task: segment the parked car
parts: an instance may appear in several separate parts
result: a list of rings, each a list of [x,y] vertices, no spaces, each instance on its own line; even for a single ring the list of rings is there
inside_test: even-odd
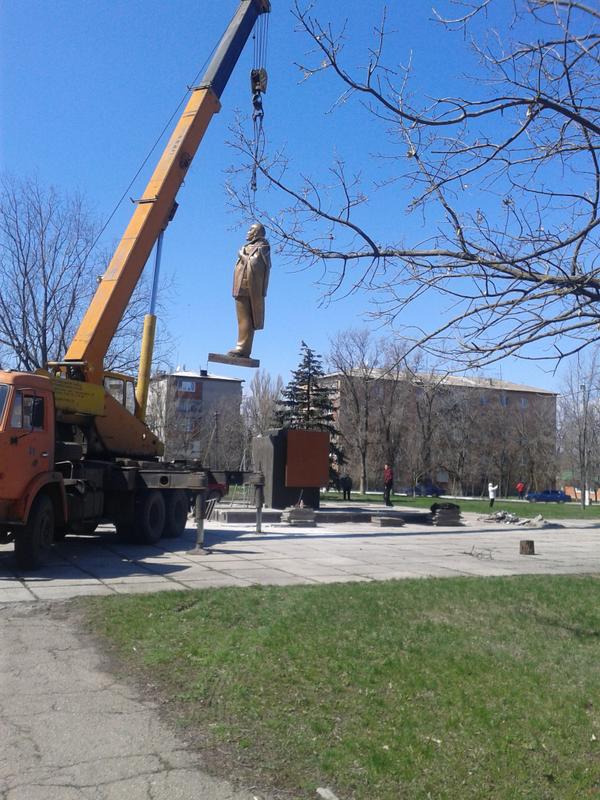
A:
[[[207,499],[209,500],[216,499],[218,503],[229,491],[229,486],[225,483],[219,481],[211,471],[207,469],[207,476],[208,488]]]
[[[429,496],[438,497],[443,494],[443,490],[435,484],[428,482],[417,483],[414,487],[403,487],[397,493],[418,496]]]
[[[525,499],[530,502],[558,502],[556,503],[570,502],[572,498],[563,491],[561,490],[546,490],[539,492],[528,492]]]

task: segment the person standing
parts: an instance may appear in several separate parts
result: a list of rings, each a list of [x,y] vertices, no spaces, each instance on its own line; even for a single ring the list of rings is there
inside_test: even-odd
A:
[[[386,463],[384,466],[384,501],[386,506],[391,506],[393,505],[391,501],[390,496],[393,491],[393,479],[394,481],[393,471],[390,465]]]
[[[522,500],[524,496],[525,488],[525,484],[520,480],[516,485],[516,490],[520,499]]]
[[[498,485],[494,485],[491,481],[488,485],[489,507],[490,509],[493,508],[498,488]]]
[[[342,477],[340,481],[343,493],[343,500],[347,500],[350,501],[351,499],[352,479],[348,473],[345,473]]]

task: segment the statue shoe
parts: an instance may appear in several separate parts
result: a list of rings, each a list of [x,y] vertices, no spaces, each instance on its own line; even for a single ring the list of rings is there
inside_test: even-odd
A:
[[[248,358],[249,356],[249,352],[248,354],[243,352],[243,351],[236,349],[231,349],[233,350],[228,351],[227,355],[229,356],[241,358]]]

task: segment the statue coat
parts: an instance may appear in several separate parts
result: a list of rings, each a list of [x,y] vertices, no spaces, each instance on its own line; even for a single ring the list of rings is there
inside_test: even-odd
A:
[[[252,316],[253,328],[259,330],[264,328],[265,304],[264,299],[267,293],[271,263],[270,254],[270,246],[266,239],[261,238],[243,246],[239,252],[238,258],[234,270],[232,294],[234,298],[245,296],[249,297]]]

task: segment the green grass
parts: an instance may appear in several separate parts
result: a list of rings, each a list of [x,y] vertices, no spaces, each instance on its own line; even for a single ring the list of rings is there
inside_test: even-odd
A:
[[[397,800],[401,798],[493,798],[497,800],[598,797],[600,793],[600,583],[591,577],[522,577],[485,579],[447,579],[299,587],[259,587],[88,599],[84,607],[94,629],[115,645],[127,668],[164,700],[175,721],[208,753],[216,753],[212,768],[229,775],[236,772],[255,786],[274,786],[295,798],[314,798],[317,786],[330,786],[342,800]]]
[[[554,503],[536,503],[522,502],[515,499],[507,501],[497,497],[493,511],[504,510],[514,513],[523,518],[533,517],[540,514],[547,519],[581,519],[600,520],[600,504],[589,505],[584,511],[579,502],[571,502],[562,504]],[[483,499],[454,500],[453,498],[417,497],[395,495],[391,498],[394,505],[400,507],[428,508],[435,502],[455,502],[460,505],[462,511],[485,514],[489,513],[489,500]],[[383,506],[382,494],[363,494],[353,491],[351,504],[358,504],[362,502],[377,503]],[[330,491],[321,495],[321,499],[325,501],[340,502],[347,505],[349,501],[343,501],[341,493]]]

